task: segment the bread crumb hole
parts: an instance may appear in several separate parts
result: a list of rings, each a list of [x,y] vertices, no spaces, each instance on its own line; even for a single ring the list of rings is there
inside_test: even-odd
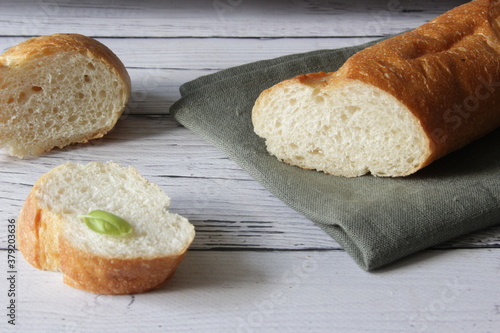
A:
[[[297,103],[297,100],[295,99],[290,99],[289,102],[290,105],[293,106]]]
[[[292,149],[298,149],[298,146],[296,144],[292,143],[288,145],[290,146],[289,147]]]
[[[13,97],[9,97],[9,99],[7,101],[8,104],[12,104],[10,103],[14,102],[14,98]]]
[[[30,89],[32,89],[32,91],[36,92],[40,92],[44,89],[42,87],[38,86],[34,86]]]
[[[31,108],[28,108],[27,112],[29,113],[27,114],[33,114],[34,112],[35,111]]]
[[[73,122],[77,120],[77,116],[75,115],[73,115],[68,118],[68,122]]]
[[[79,98],[82,99],[86,96],[84,94],[80,92],[78,95]]]
[[[28,100],[26,93],[22,92],[19,94],[18,101],[18,102],[22,104],[27,102],[27,98]]]
[[[325,103],[324,102],[324,98],[321,96],[316,96],[315,98],[315,102],[319,104]]]
[[[351,113],[351,114],[356,112],[360,110],[360,107],[354,106],[347,106],[346,109],[347,111]]]
[[[104,98],[106,97],[106,91],[105,90],[101,90],[99,93],[99,97]]]
[[[54,107],[53,109],[53,113],[59,113],[59,108],[58,107]]]
[[[45,123],[44,125],[45,127],[46,128],[52,127],[54,123],[52,123],[54,122],[50,120],[46,122]]]
[[[91,79],[89,75],[84,75],[84,82],[88,83],[91,82]]]
[[[96,69],[94,65],[93,65],[90,61],[87,65],[88,68],[92,70],[95,70]]]

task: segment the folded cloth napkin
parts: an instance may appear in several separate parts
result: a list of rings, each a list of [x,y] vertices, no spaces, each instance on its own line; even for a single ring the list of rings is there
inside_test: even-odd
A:
[[[180,87],[182,98],[171,107],[171,112],[179,122],[220,149],[277,197],[321,227],[339,243],[363,269],[370,270],[380,267],[410,254],[467,233],[500,223],[500,134],[499,130],[437,161],[413,175],[401,178],[380,178],[369,176],[354,178],[343,178],[305,170],[283,163],[267,153],[264,140],[254,134],[251,119],[251,110],[256,99],[263,90],[285,79],[301,74],[322,71],[328,72],[337,70],[349,56],[373,43],[358,46],[331,50],[323,50],[286,56],[227,69],[211,75],[203,76]]]

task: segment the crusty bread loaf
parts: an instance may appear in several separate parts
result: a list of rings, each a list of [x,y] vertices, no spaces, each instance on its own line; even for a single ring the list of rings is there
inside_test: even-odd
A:
[[[500,1],[477,0],[456,8],[414,30],[386,40],[353,55],[337,72],[305,74],[282,82],[261,93],[252,110],[252,120],[256,134],[265,138],[268,151],[279,159],[302,168],[319,170],[334,175],[352,177],[370,173],[377,176],[405,176],[413,173],[439,158],[500,127]]]
[[[40,178],[33,187],[22,209],[17,222],[17,238],[18,246],[24,257],[30,264],[39,269],[63,272],[64,282],[74,287],[101,294],[127,294],[143,292],[158,286],[172,275],[195,236],[194,227],[184,218],[177,214],[168,212],[170,198],[157,186],[149,182],[130,167],[126,168],[113,163],[94,162],[84,165],[69,162],[51,170]],[[133,230],[130,234],[123,236],[114,236],[98,233],[90,229],[80,216],[95,210],[102,210],[120,217],[129,222]]]
[[[55,147],[63,147],[70,144],[101,137],[113,127],[124,110],[130,95],[130,79],[124,65],[106,46],[91,38],[77,34],[56,34],[47,36],[32,38],[9,49],[0,57],[0,147],[7,146],[10,154],[22,158],[28,156],[36,156]]]

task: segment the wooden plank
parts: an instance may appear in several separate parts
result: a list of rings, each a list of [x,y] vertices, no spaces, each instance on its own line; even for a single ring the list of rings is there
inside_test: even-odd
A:
[[[134,166],[146,177],[163,188],[172,198],[172,210],[185,216],[196,226],[198,233],[193,247],[201,249],[225,247],[252,248],[338,248],[338,244],[308,220],[279,201],[218,150],[204,141],[169,117],[144,117],[130,116],[122,119],[114,130],[102,139],[57,150],[30,161],[19,160],[2,154],[0,161],[0,172],[2,176],[0,192],[0,215],[15,219],[32,185],[40,176],[52,168],[69,160],[74,162],[85,163],[95,160],[106,161],[111,159],[120,164]],[[0,237],[0,243],[6,240],[7,235],[2,233]]]
[[[168,114],[170,106],[180,98],[179,88],[182,84],[195,79],[201,76],[211,74],[223,69],[251,62],[273,58],[293,53],[297,53],[329,48],[337,48],[354,45],[374,39],[370,38],[365,39],[357,38],[347,39],[313,38],[301,39],[299,43],[292,39],[184,39],[112,39],[98,39],[112,49],[120,58],[126,66],[132,80],[132,92],[127,113],[136,114]],[[0,49],[5,49],[26,39],[21,37],[11,38],[0,38]]]
[[[99,2],[91,0],[82,1],[50,0],[20,2],[13,0],[3,1],[0,16],[0,28],[3,36],[24,36],[43,35],[59,32],[76,32],[92,36],[109,37],[279,37],[336,36],[348,37],[357,36],[383,36],[396,33],[413,28],[466,1],[400,0],[381,1],[359,0],[355,2],[345,0],[332,2],[320,1],[246,1],[242,0],[186,1],[179,0],[166,2],[158,0],[149,0],[138,3],[132,0],[122,1],[110,0]]]
[[[111,159],[120,164],[135,166],[146,178],[162,187],[172,198],[172,210],[189,218],[196,225],[197,235],[192,248],[202,250],[218,248],[261,249],[340,249],[339,245],[310,221],[284,204],[251,178],[248,174],[221,152],[187,129],[181,126],[170,116],[135,116],[129,115],[120,120],[114,130],[101,139],[53,151],[36,159],[22,160],[7,156],[3,151],[0,157],[0,216],[5,217],[0,222],[0,230],[6,229],[7,218],[16,218],[32,185],[40,176],[54,167],[67,161],[86,163],[94,160],[106,161]],[[464,248],[500,247],[500,227],[467,236],[441,246],[443,248]],[[6,244],[6,233],[0,233],[0,244]]]
[[[360,270],[345,253],[336,251],[318,252],[260,252],[242,251],[204,252],[190,251],[172,279],[160,288],[148,293],[130,296],[100,296],[74,289],[63,284],[60,273],[39,271],[31,267],[18,256],[17,291],[16,301],[17,311],[16,331],[28,332],[132,332],[136,331],[159,332],[201,331],[206,332],[300,332],[311,331],[350,332],[495,332],[500,326],[499,306],[500,292],[500,281],[497,277],[500,269],[499,250],[452,250],[448,251],[427,251],[407,259],[389,268],[372,273],[366,273]],[[7,290],[7,279],[0,279],[0,290]],[[4,319],[0,325],[3,331],[8,328]]]
[[[179,87],[183,84],[204,75],[208,75],[217,72],[217,70],[174,70],[157,68],[155,69],[141,69],[129,68],[128,72],[131,78],[132,88],[130,99],[125,113],[130,115],[139,114],[151,115],[158,114],[169,114],[169,109],[180,97]]]
[[[156,69],[185,70],[219,70],[255,61],[269,59],[294,53],[299,53],[323,49],[333,49],[356,45],[376,39],[372,37],[360,37],[358,38],[302,38],[298,39],[290,38],[145,38],[95,38],[111,49],[120,58],[127,68],[142,69],[150,72]],[[27,39],[29,37],[0,37],[0,50],[4,50]]]
[[[133,93],[129,108],[114,130],[102,139],[52,152],[41,157],[23,161],[0,154],[0,257],[7,259],[7,219],[15,218],[32,185],[42,173],[68,160],[84,163],[93,160],[109,160],[132,165],[172,196],[172,210],[187,216],[197,227],[197,238],[174,278],[155,291],[134,296],[101,296],[73,289],[63,284],[61,274],[36,270],[27,264],[16,251],[16,327],[7,324],[6,311],[0,326],[0,332],[180,332],[184,331],[223,332],[497,332],[500,326],[500,249],[500,226],[472,234],[409,257],[374,273],[363,272],[335,242],[311,222],[279,201],[219,151],[174,121],[171,116],[150,116],[167,113],[170,105],[179,97],[178,88],[182,83],[227,67],[297,52],[352,45],[412,28],[465,1],[405,0],[374,1],[370,0],[340,1],[298,0],[257,1],[234,0],[191,1],[129,0],[30,0],[21,2],[5,0],[0,11],[0,50],[32,36],[60,32],[77,32],[97,37],[119,55],[129,70],[133,83]],[[0,303],[7,307],[8,277],[6,272],[0,282]]]

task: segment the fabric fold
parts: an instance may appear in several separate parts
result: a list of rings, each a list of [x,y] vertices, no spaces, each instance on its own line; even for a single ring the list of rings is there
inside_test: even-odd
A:
[[[328,72],[335,71],[354,53],[376,42],[356,46],[331,50],[322,50],[270,59],[227,69],[186,83],[180,89],[182,97],[171,108],[171,112],[180,123],[220,149],[277,197],[318,225],[341,245],[363,269],[370,270],[378,268],[408,255],[468,233],[500,223],[500,130],[496,131],[464,148],[441,159],[411,176],[400,178],[380,178],[369,176],[354,178],[337,177],[314,171],[303,170],[283,163],[267,153],[264,140],[254,134],[250,116],[253,104],[261,92],[280,81],[301,74],[323,71]]]

